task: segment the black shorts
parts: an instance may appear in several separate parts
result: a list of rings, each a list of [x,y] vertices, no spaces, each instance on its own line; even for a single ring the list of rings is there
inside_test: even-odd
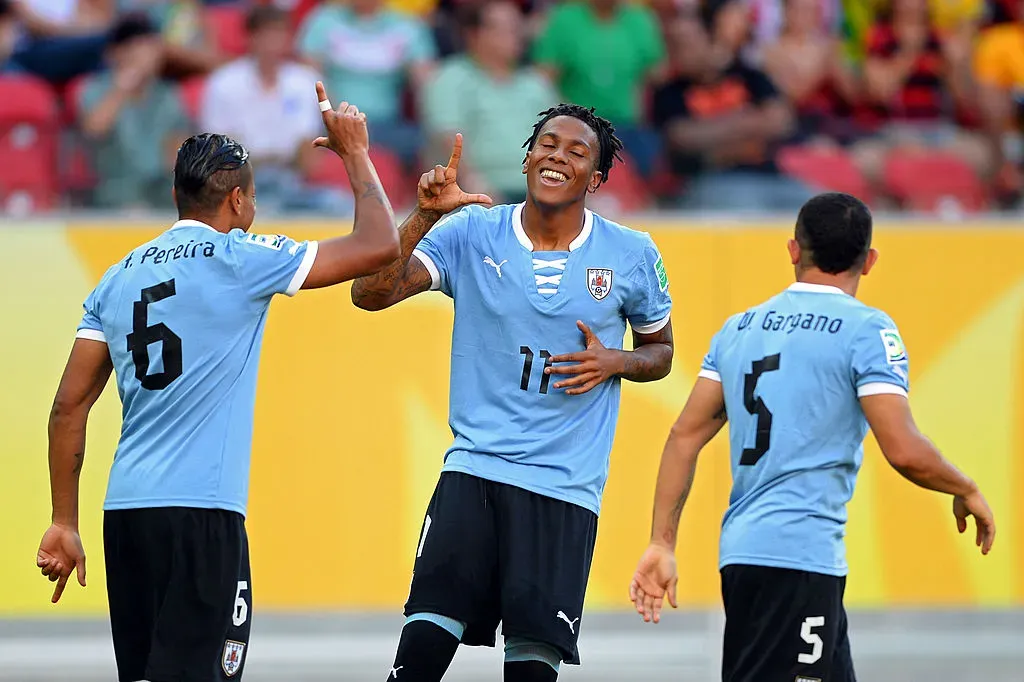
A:
[[[728,565],[721,570],[722,589],[726,618],[722,670],[722,682],[855,682],[843,597],[846,578],[802,571],[749,565]]]
[[[494,646],[497,626],[501,621],[503,637],[522,637],[557,647],[566,663],[579,664],[577,641],[597,529],[597,516],[586,508],[515,487],[460,473],[442,472],[427,510],[416,555],[413,579],[404,614],[435,613],[467,623],[461,643],[472,646]]]
[[[104,515],[104,544],[111,625],[119,682],[218,682],[241,679],[249,636],[252,609],[248,543],[242,514],[224,510],[171,507],[107,511]]]

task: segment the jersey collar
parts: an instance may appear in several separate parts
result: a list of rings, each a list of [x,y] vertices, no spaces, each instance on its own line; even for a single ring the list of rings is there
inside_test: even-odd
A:
[[[171,230],[183,227],[195,227],[204,228],[216,232],[218,231],[211,226],[200,221],[189,219],[184,219],[176,222],[171,226]]]
[[[788,287],[787,291],[810,293],[816,293],[835,294],[848,295],[844,291],[837,287],[829,285],[825,285],[801,282],[795,282]]]
[[[515,206],[512,216],[512,224],[515,235],[520,244],[528,251],[533,252],[535,247],[525,232],[522,221],[522,215],[525,204],[521,203]],[[581,231],[569,245],[569,252],[574,251],[585,243],[591,234],[593,225],[593,214],[589,209],[585,209],[583,226]]]

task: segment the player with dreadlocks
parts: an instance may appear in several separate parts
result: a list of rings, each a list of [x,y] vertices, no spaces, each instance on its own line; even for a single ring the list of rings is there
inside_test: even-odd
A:
[[[447,167],[437,166],[419,179],[417,209],[399,229],[403,256],[383,272],[354,281],[352,302],[366,310],[380,310],[426,290],[440,290],[454,300],[449,423],[455,436],[424,519],[415,554],[414,574],[397,654],[387,678],[404,682],[441,681],[460,644],[493,646],[499,621],[505,641],[505,681],[552,682],[562,662],[579,663],[577,640],[618,409],[621,379],[652,382],[669,374],[673,352],[667,275],[652,238],[607,220],[585,209],[586,196],[603,184],[622,146],[609,122],[585,107],[563,104],[544,112],[524,146],[527,199],[523,204],[486,207],[488,196],[465,194],[456,181],[463,140],[458,134]],[[627,319],[632,329],[634,351],[622,351]]]

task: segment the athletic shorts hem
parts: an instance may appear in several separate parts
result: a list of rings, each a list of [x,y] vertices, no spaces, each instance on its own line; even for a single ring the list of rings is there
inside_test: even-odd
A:
[[[545,638],[537,633],[520,630],[516,628],[507,628],[502,623],[502,637],[506,640],[511,637],[528,640],[549,646],[558,651],[562,658],[562,662],[569,665],[580,665],[580,661],[578,651],[574,651],[567,649],[565,645],[554,641],[550,638]]]
[[[564,492],[535,485],[525,485],[523,481],[508,477],[483,473],[461,465],[446,465],[442,469],[442,473],[448,472],[465,474],[480,479],[511,486],[545,497],[572,504],[592,512],[595,516],[599,516],[599,510],[594,508],[583,499],[564,494]]]
[[[849,568],[845,566],[840,567],[802,563],[769,557],[738,555],[731,555],[720,561],[719,570],[732,565],[757,566],[792,570],[810,573],[815,573],[835,577],[847,577]]]
[[[116,500],[107,500],[103,506],[103,511],[119,511],[123,510],[157,508],[175,507],[222,510],[239,513],[244,517],[246,516],[246,506],[227,502],[205,499],[197,499],[179,498],[175,499],[159,498],[152,499]]]

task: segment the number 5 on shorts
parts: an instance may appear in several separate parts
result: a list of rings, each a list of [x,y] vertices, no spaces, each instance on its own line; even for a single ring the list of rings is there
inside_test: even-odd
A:
[[[798,663],[812,665],[821,659],[823,648],[823,642],[820,636],[816,633],[812,632],[813,628],[825,626],[825,619],[823,616],[809,617],[804,620],[801,627],[801,639],[812,646],[812,653],[800,653],[798,656]]]
[[[247,581],[238,581],[237,585],[236,594],[232,616],[232,622],[235,627],[240,627],[246,622],[248,613],[248,607],[242,593],[248,589]]]

